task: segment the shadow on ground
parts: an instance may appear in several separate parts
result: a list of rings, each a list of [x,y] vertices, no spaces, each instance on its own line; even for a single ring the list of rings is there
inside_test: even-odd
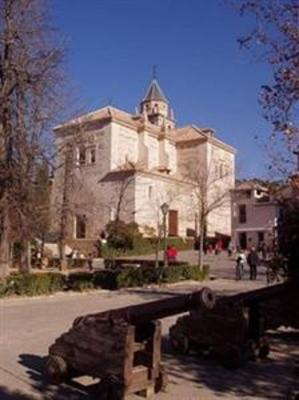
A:
[[[274,332],[269,335],[271,346],[271,352],[268,359],[261,362],[250,362],[243,368],[236,370],[229,370],[220,366],[214,361],[209,358],[193,354],[191,355],[178,357],[173,355],[166,340],[163,341],[163,346],[164,360],[171,384],[179,384],[189,382],[196,387],[209,389],[216,399],[221,397],[230,398],[281,399],[292,399],[296,397],[289,397],[291,392],[299,392],[299,331],[293,331],[291,332]]]
[[[45,361],[45,357],[41,357],[37,355],[27,354],[21,354],[19,357],[19,363],[26,368],[26,372],[32,383],[32,387],[35,392],[42,394],[42,398],[52,400],[80,400],[92,398],[89,395],[89,388],[82,385],[74,381],[70,381],[70,382],[59,385],[53,385],[48,382],[45,378],[43,372]],[[27,396],[19,398],[22,399],[27,400]],[[0,391],[0,399],[2,400],[1,393]],[[11,399],[8,396],[7,399]],[[32,397],[29,398],[32,400]]]
[[[298,384],[299,368],[299,331],[288,331],[286,332],[273,332],[268,335],[271,343],[271,353],[268,359],[259,363],[249,362],[244,368],[236,370],[228,370],[220,366],[210,358],[193,354],[186,356],[177,356],[172,353],[166,337],[163,338],[163,361],[169,376],[170,391],[175,390],[175,385],[190,385],[201,390],[207,390],[217,398],[232,398],[281,399],[290,399],[296,397],[288,397],[287,393],[291,390],[299,390]],[[66,399],[74,400],[93,399],[92,390],[94,385],[84,386],[75,381],[56,386],[50,385],[44,378],[42,373],[45,359],[39,356],[30,354],[21,354],[18,362],[26,368],[26,372],[32,383],[32,387],[37,394],[42,394],[43,399],[61,400]],[[0,387],[0,400],[33,400],[35,397],[15,392],[8,392],[4,387]]]

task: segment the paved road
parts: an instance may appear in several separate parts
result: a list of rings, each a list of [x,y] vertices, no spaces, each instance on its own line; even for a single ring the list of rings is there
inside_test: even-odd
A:
[[[204,264],[210,264],[210,273],[220,278],[227,279],[235,279],[235,269],[236,263],[234,257],[230,258],[228,257],[226,252],[222,252],[221,254],[217,255],[204,255]],[[192,265],[197,265],[198,261],[198,252],[193,250],[189,250],[185,251],[180,251],[178,255],[178,261],[185,261]],[[259,266],[257,280],[266,282],[266,270],[264,266]],[[127,258],[142,259],[154,259],[156,255],[148,255],[144,256],[133,256]],[[244,279],[249,279],[249,268],[246,264],[245,269]],[[163,254],[164,253],[160,252],[160,259],[163,260]]]
[[[180,293],[199,289],[200,285],[196,283],[184,283],[161,288],[134,289],[115,292],[96,291],[85,294],[57,294],[52,296],[36,298],[20,298],[0,300],[0,400],[67,399],[87,399],[86,388],[91,382],[85,378],[81,378],[79,382],[60,386],[59,388],[47,385],[42,378],[42,368],[48,347],[56,337],[66,330],[77,316],[106,309],[149,301],[171,295],[169,292]],[[262,364],[250,363],[246,368],[236,371],[228,371],[218,366],[208,359],[189,356],[180,358],[172,356],[166,352],[163,355],[170,378],[170,383],[167,392],[157,394],[156,400],[241,399],[281,399],[287,388],[294,381],[292,359],[294,355],[299,356],[298,349],[299,340],[298,335],[282,333],[273,338],[274,348],[269,360]],[[262,286],[262,282],[237,282],[219,278],[208,285],[218,292],[227,294],[251,289]],[[163,319],[163,334],[167,334],[169,325],[175,321],[175,317]]]

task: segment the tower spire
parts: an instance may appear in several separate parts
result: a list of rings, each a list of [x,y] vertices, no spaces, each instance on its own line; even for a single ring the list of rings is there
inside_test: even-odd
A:
[[[157,78],[157,65],[155,64],[153,64],[152,69],[152,80],[156,80]]]
[[[168,100],[162,90],[156,78],[157,72],[157,66],[153,64],[152,71],[152,79],[149,86],[144,98],[143,99],[140,104],[140,110],[141,114],[146,115],[147,119],[152,123],[160,127],[165,127],[165,129],[172,129],[175,125],[175,121],[171,118],[170,109],[170,105]]]

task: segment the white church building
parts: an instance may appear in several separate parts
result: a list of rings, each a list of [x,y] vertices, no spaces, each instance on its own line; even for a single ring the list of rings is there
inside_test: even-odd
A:
[[[228,196],[235,183],[235,149],[217,138],[213,130],[190,124],[182,127],[177,126],[173,111],[157,80],[153,78],[137,112],[132,114],[114,107],[108,106],[84,115],[58,126],[54,129],[57,154],[52,194],[53,208],[57,230],[61,225],[62,209],[69,242],[95,240],[108,222],[117,218],[127,222],[136,222],[145,235],[150,235],[156,233],[162,219],[161,204],[168,204],[167,231],[169,236],[179,236],[184,237],[198,233],[199,225],[199,199],[209,205],[215,204],[206,217],[206,230],[209,237],[218,234],[231,235],[231,202]],[[217,205],[215,199],[221,197],[221,202]]]

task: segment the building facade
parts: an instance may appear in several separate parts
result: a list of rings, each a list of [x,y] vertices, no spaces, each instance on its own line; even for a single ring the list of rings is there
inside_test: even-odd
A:
[[[232,240],[234,245],[243,249],[248,249],[253,246],[257,248],[262,242],[271,250],[274,245],[278,218],[279,216],[279,205],[267,188],[253,182],[245,182],[238,185],[233,192],[232,197]]]
[[[235,156],[235,149],[218,139],[212,129],[190,125],[178,128],[171,108],[156,79],[153,79],[137,113],[131,114],[113,107],[105,107],[77,118],[55,128],[57,155],[52,198],[55,229],[66,229],[69,240],[95,240],[108,222],[118,218],[126,222],[136,222],[144,233],[149,235],[155,233],[161,223],[161,205],[167,203],[169,210],[167,220],[168,235],[185,237],[198,232],[198,190],[207,204],[214,204],[217,196],[221,198],[217,207],[212,208],[206,219],[208,235],[214,236],[216,232],[227,235],[231,235],[231,202],[229,198],[230,189],[234,188],[235,174],[234,162]],[[194,171],[199,171],[199,175],[195,177]]]

